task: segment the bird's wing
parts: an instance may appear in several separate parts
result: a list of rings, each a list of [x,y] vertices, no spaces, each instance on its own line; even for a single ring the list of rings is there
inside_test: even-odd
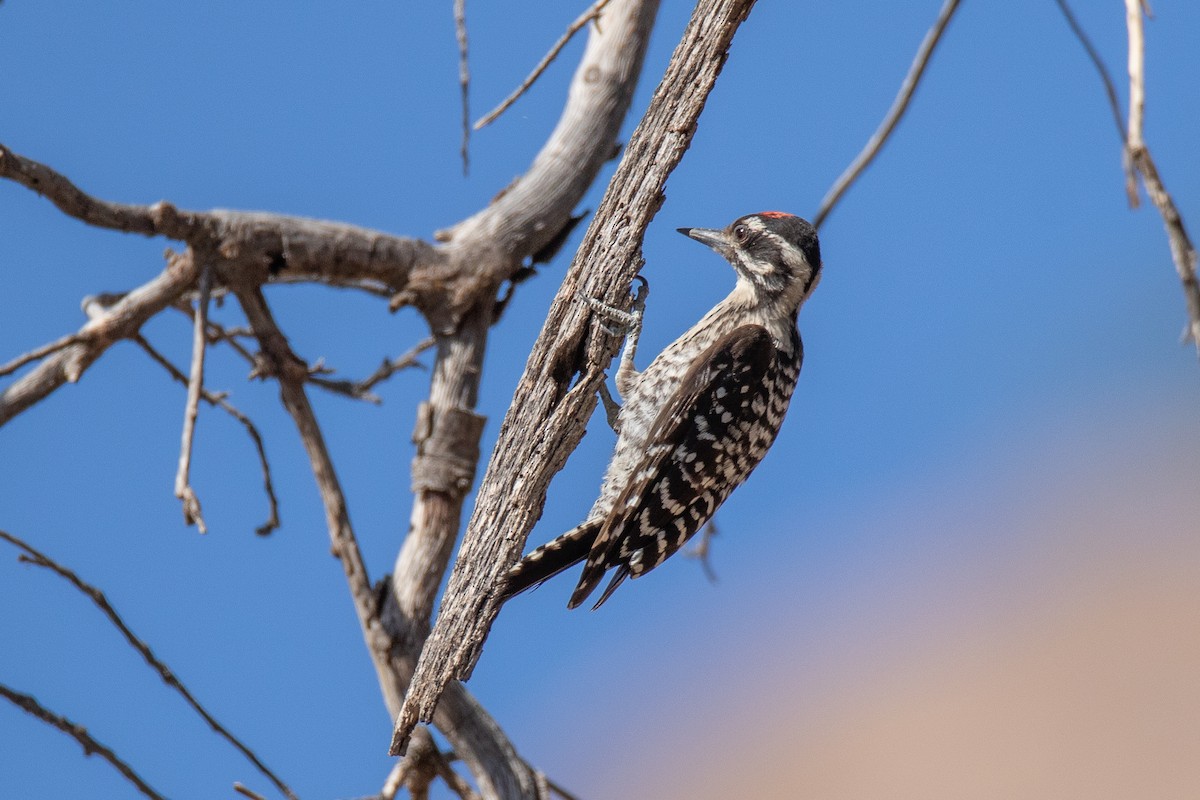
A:
[[[708,348],[689,370],[674,395],[660,411],[648,434],[645,452],[595,540],[579,582],[568,605],[573,609],[589,596],[610,566],[619,568],[597,605],[602,604],[626,575],[638,576],[658,565],[685,543],[754,467],[770,442],[770,436],[755,458],[751,439],[761,436],[753,421],[764,413],[770,389],[767,375],[776,357],[776,348],[766,328],[747,324],[731,331]]]

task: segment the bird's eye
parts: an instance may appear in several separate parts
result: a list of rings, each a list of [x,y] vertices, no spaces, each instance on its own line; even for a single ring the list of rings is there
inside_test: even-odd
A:
[[[750,237],[750,232],[747,226],[743,225],[737,225],[733,230],[734,238],[740,243],[745,243]]]

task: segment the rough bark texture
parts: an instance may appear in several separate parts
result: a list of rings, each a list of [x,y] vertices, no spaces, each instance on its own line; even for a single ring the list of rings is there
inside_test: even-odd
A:
[[[628,304],[627,287],[642,265],[640,250],[645,229],[662,203],[665,182],[688,146],[704,103],[723,65],[735,31],[752,6],[754,0],[721,0],[698,5],[646,114],[627,145],[625,154],[549,313],[502,426],[433,632],[426,644],[396,726],[392,752],[399,753],[418,720],[431,720],[450,681],[468,678],[499,608],[491,590],[522,551],[526,536],[541,513],[548,483],[580,440],[596,401],[596,390],[619,342],[590,324],[587,310],[573,300],[578,292],[619,305]]]

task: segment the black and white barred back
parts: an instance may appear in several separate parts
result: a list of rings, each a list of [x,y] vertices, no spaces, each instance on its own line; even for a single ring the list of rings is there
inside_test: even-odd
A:
[[[760,462],[777,436],[799,375],[804,350],[796,327],[797,311],[816,285],[821,264],[815,229],[802,219],[776,211],[739,218],[724,230],[679,229],[723,254],[740,277],[734,291],[638,374],[632,367],[636,330],[630,336],[616,380],[625,402],[619,417],[619,438],[597,501],[583,524],[529,554],[509,572],[500,591],[506,598],[539,583],[580,561],[587,562],[568,607],[579,606],[595,589],[609,568],[616,571],[596,606],[602,604],[626,577],[640,577],[677,552]]]

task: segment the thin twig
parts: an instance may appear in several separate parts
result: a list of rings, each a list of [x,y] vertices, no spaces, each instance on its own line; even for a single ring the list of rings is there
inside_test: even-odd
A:
[[[454,13],[456,37],[459,53],[459,76],[461,103],[461,118],[462,136],[460,149],[464,176],[469,174],[469,144],[471,128],[470,123],[469,94],[470,78],[468,56],[468,37],[466,23],[465,0],[454,0]]]
[[[880,125],[859,154],[835,182],[824,198],[813,222],[819,228],[843,195],[875,158],[905,113],[923,75],[934,50],[940,41],[947,26],[960,4],[960,0],[946,0],[937,18],[923,40],[895,99]]]
[[[381,398],[370,391],[373,387],[402,370],[413,367],[424,367],[417,359],[420,354],[434,345],[435,337],[427,337],[395,359],[384,359],[380,367],[368,377],[360,381],[329,379],[310,374],[307,382],[331,392],[377,404],[382,402]]]
[[[1102,80],[1110,109],[1120,138],[1125,142],[1126,134],[1122,111],[1120,105],[1115,84],[1107,68],[1098,52],[1078,21],[1066,0],[1055,0],[1073,33],[1084,48],[1088,56]]]
[[[164,682],[182,696],[186,703],[220,736],[230,743],[287,797],[296,800],[296,796],[289,787],[266,766],[253,751],[213,717],[182,683],[171,669],[155,655],[148,645],[133,632],[99,589],[83,580],[73,571],[57,562],[16,536],[0,530],[0,537],[24,552],[19,558],[23,562],[48,569],[63,578],[91,600],[118,630],[132,648],[136,650],[150,667],[156,671]]]
[[[494,109],[474,124],[474,129],[479,130],[493,122],[521,97],[537,80],[579,30],[586,26],[590,21],[598,19],[603,8],[611,0],[598,0],[573,22],[519,86]]]
[[[395,359],[389,360],[385,359],[381,367],[357,385],[364,391],[369,390],[379,383],[389,378],[397,372],[414,366],[419,367],[424,366],[416,359],[435,344],[436,339],[431,336],[422,340]]]
[[[269,515],[267,521],[255,529],[258,535],[268,535],[280,526],[277,497],[274,490],[272,477],[263,439],[253,422],[244,414],[220,395],[203,388],[201,397],[212,406],[220,408],[240,422],[251,438],[257,451],[269,505]],[[153,360],[164,368],[175,380],[187,387],[188,377],[156,349],[142,336],[138,334],[132,338]]]
[[[14,372],[23,366],[34,361],[39,360],[64,348],[82,341],[80,333],[71,333],[59,339],[39,347],[14,359],[0,367],[0,376],[5,376]]]
[[[165,798],[146,783],[126,762],[121,759],[109,748],[102,744],[89,734],[85,727],[65,717],[48,710],[33,697],[16,691],[0,683],[0,695],[29,714],[73,737],[83,747],[85,756],[98,755],[107,761],[144,795],[155,800],[165,800]]]
[[[233,785],[233,789],[240,794],[252,800],[267,800],[264,796],[250,789],[239,782],[235,782]]]
[[[201,534],[207,533],[207,528],[202,516],[200,504],[189,478],[194,436],[200,398],[203,391],[204,367],[207,344],[207,318],[212,282],[212,266],[206,263],[201,269],[199,280],[199,295],[194,322],[193,350],[185,409],[180,456],[175,483],[175,496],[182,501],[185,521],[188,525],[195,524]]]
[[[1190,339],[1200,355],[1200,282],[1196,281],[1197,252],[1186,230],[1182,217],[1159,174],[1143,136],[1145,101],[1143,3],[1138,0],[1126,0],[1126,15],[1129,44],[1130,105],[1126,144],[1130,159],[1141,175],[1148,195],[1159,211],[1165,226],[1174,263],[1181,281],[1189,318],[1185,340]]]
[[[0,393],[0,426],[37,403],[66,383],[77,381],[91,364],[95,362],[112,344],[136,333],[145,322],[194,285],[197,274],[196,265],[190,250],[182,255],[170,255],[166,269],[152,280],[125,294],[105,312],[91,318],[78,331],[79,341],[50,355],[34,368],[15,380]],[[0,162],[4,153],[0,149]]]
[[[1101,78],[1118,133],[1123,144],[1122,153],[1122,165],[1125,176],[1125,187],[1128,203],[1133,209],[1140,205],[1137,189],[1136,170],[1128,143],[1127,135],[1115,84],[1105,64],[1065,0],[1055,0],[1073,33],[1084,48]]]

